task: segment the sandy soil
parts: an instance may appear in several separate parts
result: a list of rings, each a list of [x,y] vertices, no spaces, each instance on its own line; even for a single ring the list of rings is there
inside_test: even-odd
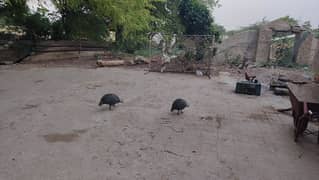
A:
[[[292,119],[289,115],[276,113],[275,108],[285,108],[290,106],[288,98],[275,96],[264,89],[263,95],[259,97],[240,95],[233,93],[235,82],[241,78],[232,76],[228,73],[222,73],[211,79],[189,75],[149,73],[145,75],[143,70],[137,69],[106,68],[98,69],[70,68],[19,68],[8,67],[0,69],[0,179],[7,180],[98,180],[102,179],[117,180],[127,179],[182,180],[206,179],[261,180],[282,180],[317,179],[319,175],[319,149],[315,137],[302,137],[299,144],[294,143]],[[111,111],[97,106],[100,96],[111,91],[123,98],[124,102]],[[181,116],[169,112],[172,101],[179,97],[185,98],[191,106]]]

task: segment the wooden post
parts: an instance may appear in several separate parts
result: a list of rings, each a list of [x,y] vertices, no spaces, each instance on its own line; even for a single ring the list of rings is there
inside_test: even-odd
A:
[[[149,72],[151,68],[152,58],[151,60],[152,56],[152,51],[151,47],[152,39],[152,32],[149,38],[149,57],[147,58],[151,58],[150,59],[149,63],[150,62],[148,66]]]
[[[211,68],[212,60],[214,57],[214,50],[215,46],[214,39],[214,35],[212,35],[211,38],[212,38],[212,42],[211,47],[209,52],[210,56],[209,55],[209,60],[208,64],[209,63],[207,72],[207,76],[208,76],[210,80],[211,76]]]
[[[81,46],[82,46],[81,42],[81,38],[80,37],[79,48],[79,54],[78,52],[79,56],[78,58],[79,58],[80,61],[81,55]]]

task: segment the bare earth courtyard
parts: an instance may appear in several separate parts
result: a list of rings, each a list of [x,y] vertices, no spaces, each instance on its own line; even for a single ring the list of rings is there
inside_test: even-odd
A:
[[[143,70],[118,68],[87,69],[81,68],[29,68],[24,69],[6,68],[0,70],[0,180],[122,180],[126,179],[147,180],[262,180],[302,180],[319,179],[319,148],[314,137],[302,137],[299,143],[294,143],[292,116],[278,113],[274,109],[290,107],[289,98],[275,96],[266,91],[259,97],[240,95],[233,93],[236,78],[222,74],[211,79],[189,75],[150,73],[145,75]],[[101,108],[97,105],[102,94],[114,92],[125,101],[110,112],[107,108]],[[188,100],[190,107],[180,117],[169,112],[172,101],[179,96]]]

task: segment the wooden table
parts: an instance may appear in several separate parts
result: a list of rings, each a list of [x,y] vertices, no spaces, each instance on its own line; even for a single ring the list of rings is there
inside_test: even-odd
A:
[[[313,112],[319,112],[319,85],[311,83],[312,84],[299,84],[301,85],[293,84],[289,83],[288,86],[289,91],[289,95],[292,106],[292,114],[294,119],[295,135],[295,141],[297,141],[299,136],[307,130],[308,123],[311,119],[312,117],[310,113],[309,114],[309,110]],[[311,132],[310,134],[315,134],[315,132]],[[318,135],[318,144],[319,142],[319,133]]]

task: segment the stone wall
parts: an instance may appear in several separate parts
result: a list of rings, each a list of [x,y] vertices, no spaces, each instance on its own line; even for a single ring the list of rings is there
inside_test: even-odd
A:
[[[314,73],[319,76],[319,41],[317,38],[317,46],[318,48],[315,54],[313,63],[312,64],[312,68]]]
[[[220,64],[224,63],[230,59],[231,58],[235,58],[240,57],[239,61],[242,61],[244,57],[245,57],[250,60],[254,60],[256,52],[258,33],[258,31],[254,30],[249,30],[251,31],[246,31],[235,34],[225,39],[224,39],[222,43],[218,45],[218,50],[217,54],[214,59],[214,63]]]
[[[316,53],[319,51],[319,39],[316,39],[313,34],[309,34],[307,38],[302,42],[298,51],[297,58],[296,62],[299,64],[310,65],[312,65],[314,61]]]
[[[256,54],[256,58],[255,60],[257,64],[263,64],[268,62],[270,58],[270,50],[272,42],[272,36],[274,32],[286,32],[297,33],[294,31],[299,31],[299,29],[293,26],[292,26],[287,22],[283,20],[279,19],[268,23],[260,27]]]
[[[242,62],[244,57],[251,62],[256,62],[257,65],[261,65],[269,62],[270,58],[270,53],[272,42],[272,37],[274,32],[284,32],[294,34],[296,38],[294,46],[294,55],[293,60],[299,64],[303,64],[311,66],[318,69],[319,67],[319,59],[318,55],[319,51],[319,39],[315,38],[313,34],[309,33],[304,37],[305,31],[298,26],[292,26],[285,21],[279,19],[271,22],[262,26],[261,26],[259,30],[254,30],[241,32],[233,35],[224,40],[222,44],[218,45],[218,50],[217,54],[214,59],[214,62],[218,64],[228,62],[235,60],[236,61]]]
[[[272,33],[273,33],[271,29],[270,29],[266,26],[260,28],[259,33],[257,48],[255,59],[256,63],[259,64],[265,63],[268,62],[270,53],[270,49],[272,41],[271,42],[272,37]]]

